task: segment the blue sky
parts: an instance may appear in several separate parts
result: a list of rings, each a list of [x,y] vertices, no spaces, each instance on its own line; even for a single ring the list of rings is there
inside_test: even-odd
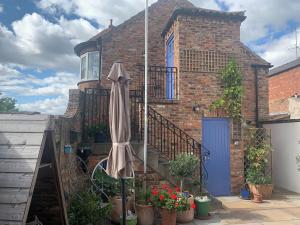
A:
[[[66,108],[68,97],[68,89],[75,88],[79,78],[79,59],[73,52],[73,46],[88,39],[106,27],[112,17],[115,25],[119,24],[144,8],[144,0],[103,0],[99,1],[89,0],[0,0],[0,92],[7,96],[11,96],[17,99],[18,107],[22,110],[37,111],[54,114],[63,114]],[[241,40],[258,54],[276,66],[280,65],[295,59],[295,31],[300,25],[300,1],[284,0],[191,0],[197,7],[230,11],[246,11],[247,20],[241,26]],[[157,0],[149,0],[150,4]]]

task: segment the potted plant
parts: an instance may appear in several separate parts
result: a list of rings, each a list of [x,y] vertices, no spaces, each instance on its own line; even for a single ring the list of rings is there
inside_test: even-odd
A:
[[[180,180],[180,190],[181,194],[183,192],[184,182],[185,180],[194,176],[195,172],[199,165],[199,160],[196,156],[187,154],[179,154],[176,159],[172,161],[170,161],[170,174],[176,178]],[[194,217],[194,207],[188,207],[190,206],[186,207],[183,207],[181,212],[177,214],[177,222],[182,223],[186,223],[192,221]],[[184,192],[187,194],[181,196],[186,198],[190,205],[194,206],[194,199],[192,195],[191,196],[188,192]]]
[[[151,192],[152,198],[156,206],[160,208],[161,210],[161,215],[162,219],[161,224],[166,225],[175,225],[176,223],[176,212],[180,212],[183,208],[184,206],[190,204],[187,202],[187,198],[181,198],[178,194],[175,189],[170,188],[168,185],[164,184],[159,187],[153,187]]]
[[[266,199],[270,199],[272,195],[273,187],[272,181],[271,177],[266,175],[265,172],[268,162],[268,158],[270,150],[270,146],[262,141],[262,142],[255,145],[250,145],[247,150],[247,154],[246,157],[248,161],[249,165],[246,171],[246,180],[249,186],[250,191],[253,195],[257,194],[262,195],[262,198]]]
[[[95,143],[103,143],[107,141],[108,141],[108,137],[109,131],[108,126],[105,124],[100,124],[98,125],[92,125],[87,129],[89,138],[90,137],[93,138]]]
[[[80,143],[78,146],[77,151],[77,156],[79,156],[87,165],[88,161],[88,157],[91,155],[92,151],[91,146],[90,148],[89,144],[84,143]]]
[[[210,202],[211,202],[210,198],[204,193],[201,193],[200,196],[195,197],[196,211],[196,213],[195,211],[196,218],[203,219],[208,219],[209,217]]]
[[[149,189],[147,187],[146,191],[143,191],[142,188],[139,188],[139,192],[138,192],[136,208],[137,210],[138,224],[141,225],[152,225],[154,222],[154,210],[152,201],[151,197],[151,193]]]
[[[110,219],[115,223],[119,223],[120,221],[120,217],[122,213],[122,200],[120,194],[120,181],[109,176],[104,172],[99,170],[95,173],[93,182],[95,187],[99,187],[94,191],[98,191],[100,187],[106,195],[101,197],[105,197],[109,196],[107,200],[111,202],[112,206],[111,214]],[[126,179],[126,197],[127,195],[126,202],[126,206],[127,210],[133,210],[131,199],[131,190],[133,186],[132,181],[128,179]]]
[[[107,224],[108,220],[111,210],[111,203],[103,203],[98,195],[93,192],[89,190],[85,190],[74,195],[75,196],[71,199],[70,206],[68,213],[70,225],[80,225],[84,224],[103,225]]]
[[[179,205],[177,210],[176,221],[176,222],[181,223],[188,223],[193,220],[194,216],[194,211],[196,207],[193,196],[192,196],[185,192],[186,193],[178,193],[178,199]]]

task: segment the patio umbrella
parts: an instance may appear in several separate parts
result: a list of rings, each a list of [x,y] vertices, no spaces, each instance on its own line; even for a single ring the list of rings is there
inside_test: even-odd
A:
[[[133,175],[132,165],[133,157],[133,150],[131,145],[129,141],[131,137],[130,114],[130,106],[129,93],[128,82],[130,78],[123,65],[121,62],[115,62],[112,67],[108,77],[112,82],[109,111],[109,120],[111,137],[112,143],[112,147],[109,154],[107,164],[107,174],[117,179],[121,177],[122,195],[123,225],[126,221],[125,196],[125,183],[124,178],[129,177]]]

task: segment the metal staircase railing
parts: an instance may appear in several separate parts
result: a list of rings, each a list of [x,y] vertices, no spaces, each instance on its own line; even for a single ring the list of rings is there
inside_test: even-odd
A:
[[[195,155],[199,157],[200,163],[200,182],[202,185],[202,180],[205,179],[206,180],[208,175],[203,162],[208,159],[210,154],[209,150],[204,147],[197,141],[188,134],[173,123],[162,115],[149,105],[148,106],[148,113],[147,117],[148,121],[148,145],[149,145],[161,154],[161,156],[168,160],[172,160],[176,159],[176,156],[183,153]],[[143,120],[139,120],[141,121],[140,129],[141,141],[143,138],[143,134],[144,128]],[[142,116],[144,112],[143,106],[142,108],[140,116]]]

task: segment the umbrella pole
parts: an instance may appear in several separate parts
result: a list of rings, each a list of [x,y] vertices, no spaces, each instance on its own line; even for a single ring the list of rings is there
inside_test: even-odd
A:
[[[121,187],[122,203],[122,222],[123,220],[122,224],[125,225],[126,225],[127,214],[126,209],[126,198],[125,194],[126,196],[125,191],[125,179],[123,178],[121,178]]]
[[[144,130],[144,178],[146,181],[147,165],[147,147],[148,125],[147,117],[148,111],[148,67],[148,0],[145,0],[145,70],[144,68],[145,74],[145,87],[144,106]],[[144,188],[146,188],[146,184],[144,182]]]

